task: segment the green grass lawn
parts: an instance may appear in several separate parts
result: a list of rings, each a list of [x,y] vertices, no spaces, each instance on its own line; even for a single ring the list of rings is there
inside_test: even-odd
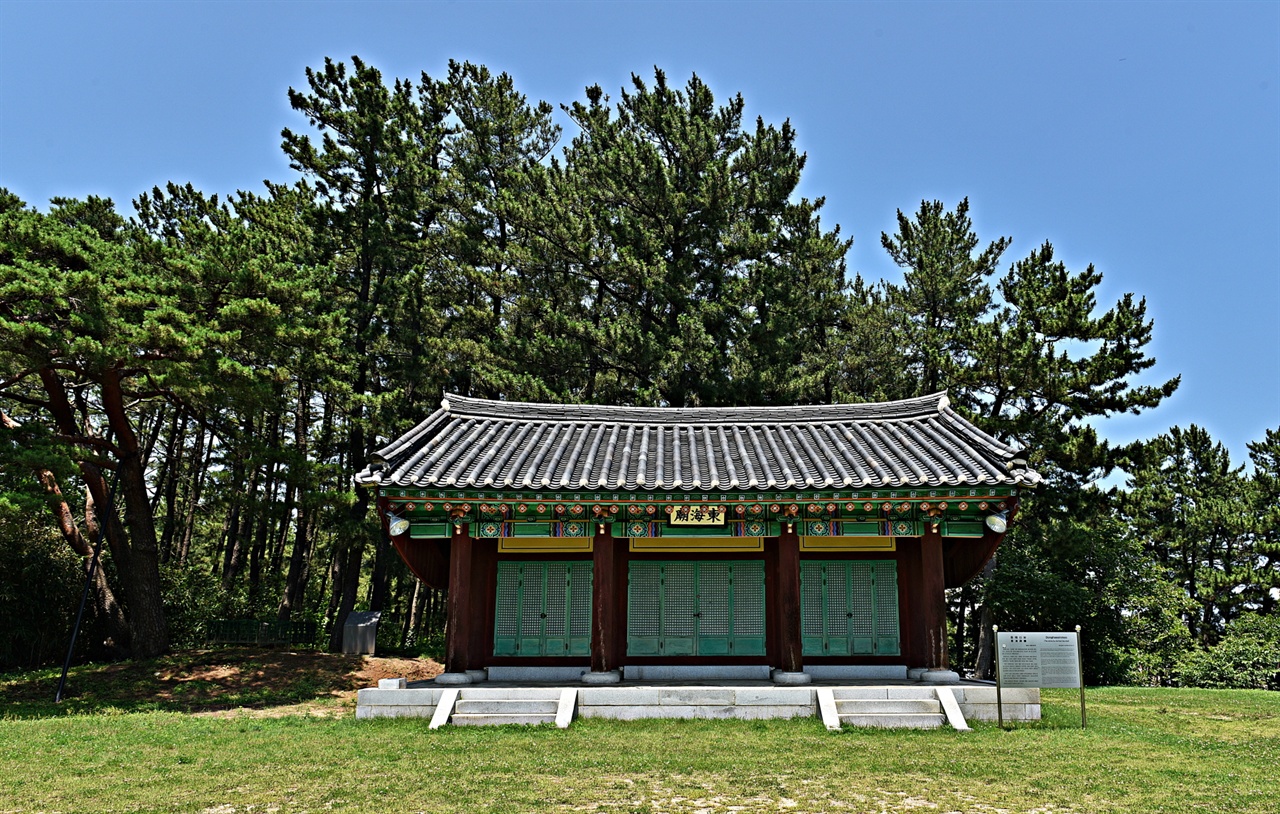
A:
[[[980,723],[974,732],[854,731],[828,734],[817,719],[756,722],[720,721],[575,722],[569,730],[512,727],[427,729],[426,719],[356,721],[349,707],[339,717],[267,716],[263,710],[213,717],[161,711],[127,711],[118,705],[67,715],[34,705],[10,704],[0,725],[0,812],[143,811],[248,812],[355,811],[386,812],[819,812],[1280,812],[1280,693],[1102,688],[1088,692],[1089,728],[1079,730],[1078,692],[1045,691],[1043,722],[1005,731]],[[17,686],[0,676],[0,692]]]

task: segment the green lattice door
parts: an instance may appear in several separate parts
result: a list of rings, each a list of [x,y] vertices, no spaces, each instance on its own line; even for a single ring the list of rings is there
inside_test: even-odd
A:
[[[672,562],[644,562],[630,563],[628,590],[628,655],[640,656],[732,655],[747,656],[763,655],[765,651],[764,570],[760,561]]]
[[[503,561],[498,563],[495,617],[494,656],[584,656],[590,654],[592,590],[592,562],[537,562]]]
[[[900,641],[895,561],[802,561],[801,566],[802,600],[802,632],[803,654],[807,656],[900,655]]]

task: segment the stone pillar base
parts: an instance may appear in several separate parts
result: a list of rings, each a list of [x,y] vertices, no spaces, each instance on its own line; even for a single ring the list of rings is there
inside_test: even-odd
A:
[[[583,674],[581,680],[583,684],[594,685],[599,685],[616,684],[621,682],[622,677],[620,669],[611,671],[593,672],[587,672]]]
[[[782,670],[775,670],[772,675],[772,682],[779,685],[800,685],[812,683],[812,676],[804,672],[790,672]]]
[[[960,676],[954,671],[943,669],[931,669],[925,671],[920,679],[923,683],[930,684],[958,684],[960,680]]]
[[[441,674],[434,679],[435,684],[452,686],[461,685],[468,685],[473,683],[472,677],[467,672],[447,672]]]
[[[923,680],[923,675],[928,672],[928,668],[909,668],[907,671],[907,679],[913,681],[919,681]]]
[[[486,669],[477,669],[475,670],[468,670],[464,672],[471,679],[471,683],[480,683],[486,681],[488,677]]]

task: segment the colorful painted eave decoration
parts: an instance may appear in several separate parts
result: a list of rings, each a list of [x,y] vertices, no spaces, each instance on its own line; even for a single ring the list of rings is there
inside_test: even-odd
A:
[[[915,536],[923,533],[925,524],[938,524],[944,536],[982,537],[982,520],[989,514],[1006,510],[1019,493],[1015,487],[975,489],[892,490],[732,493],[656,493],[506,492],[461,490],[385,489],[379,492],[392,514],[411,520],[413,537],[448,536],[450,525],[466,523],[475,537],[586,537],[595,533],[595,524],[608,522],[614,537],[652,537],[697,534],[729,536],[776,536],[782,523],[794,526],[797,533],[808,536]],[[722,518],[723,522],[693,526],[671,521],[692,516]]]

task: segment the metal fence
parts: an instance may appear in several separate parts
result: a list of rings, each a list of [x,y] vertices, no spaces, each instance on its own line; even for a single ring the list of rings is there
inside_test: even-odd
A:
[[[209,621],[206,638],[208,644],[229,644],[311,646],[315,644],[318,632],[317,624],[313,621],[289,622],[253,620],[249,619],[218,619]]]

